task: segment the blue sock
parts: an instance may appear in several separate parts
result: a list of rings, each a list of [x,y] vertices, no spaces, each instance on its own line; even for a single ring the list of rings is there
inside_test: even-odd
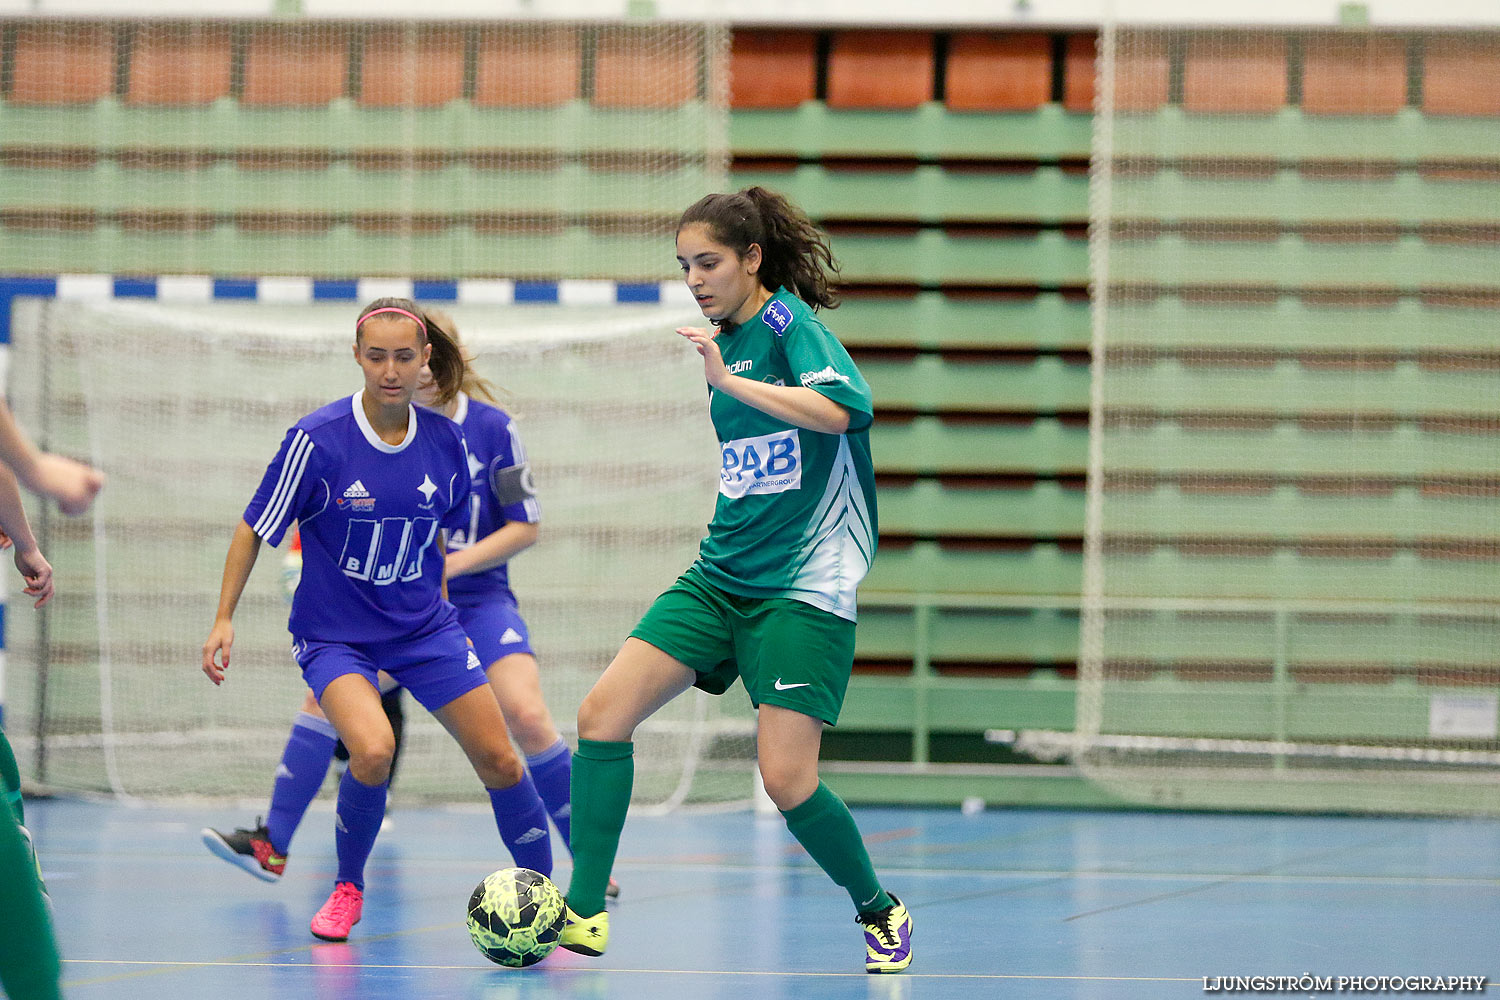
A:
[[[566,743],[560,737],[555,744],[534,756],[527,757],[526,762],[532,776],[536,789],[565,844],[570,844],[571,799],[570,795],[571,775],[571,754]]]
[[[306,713],[300,713],[294,723],[275,776],[267,821],[270,842],[279,854],[286,854],[291,840],[309,805],[318,793],[326,775],[337,738],[336,732],[328,720]]]
[[[336,817],[335,842],[338,865],[337,882],[352,882],[357,888],[364,890],[364,866],[372,850],[384,815],[389,782],[370,787],[356,780],[350,771],[346,771],[340,783]]]
[[[524,772],[521,781],[509,788],[488,790],[499,832],[516,865],[550,876],[552,869],[551,839],[546,808],[539,796],[530,774]]]

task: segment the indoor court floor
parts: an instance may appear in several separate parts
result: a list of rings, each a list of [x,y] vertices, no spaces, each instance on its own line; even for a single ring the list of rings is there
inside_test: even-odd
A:
[[[1223,977],[1484,976],[1500,980],[1500,821],[1004,809],[964,815],[957,809],[860,808],[855,812],[886,885],[909,903],[915,922],[915,963],[904,975],[869,976],[862,970],[862,940],[848,898],[813,865],[777,819],[742,813],[631,816],[620,848],[609,952],[595,960],[560,951],[527,971],[489,965],[470,944],[463,919],[468,894],[484,874],[508,865],[487,811],[396,809],[368,867],[365,917],[346,944],[319,943],[306,924],[330,889],[334,865],[331,810],[317,806],[298,833],[284,880],[266,884],[211,856],[199,842],[199,827],[244,825],[254,816],[232,812],[50,799],[26,804],[58,920],[66,996],[75,1000],[436,998],[601,1000],[754,998],[768,1000],[923,1000],[927,998],[1166,998],[1210,995]],[[558,881],[566,885],[566,853],[559,847]]]

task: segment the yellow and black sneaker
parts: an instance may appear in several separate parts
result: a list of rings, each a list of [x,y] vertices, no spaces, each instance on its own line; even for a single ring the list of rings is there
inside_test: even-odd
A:
[[[606,951],[609,929],[609,919],[607,911],[602,910],[597,914],[586,917],[580,917],[569,907],[566,912],[566,922],[559,938],[559,945],[569,951],[593,957],[601,956]]]
[[[892,905],[880,910],[858,913],[856,920],[864,929],[867,946],[866,969],[868,973],[883,973],[896,972],[906,969],[912,961],[912,939],[913,921],[907,909],[896,896],[891,895]]]

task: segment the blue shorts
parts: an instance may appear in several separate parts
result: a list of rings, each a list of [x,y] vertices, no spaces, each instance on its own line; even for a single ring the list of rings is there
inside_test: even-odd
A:
[[[435,711],[472,690],[488,683],[484,670],[457,621],[450,620],[435,631],[409,640],[372,643],[327,642],[294,638],[293,649],[305,681],[320,702],[326,686],[341,675],[358,674],[366,678],[373,688],[380,690],[377,672],[383,670],[404,687],[429,711]]]
[[[481,663],[487,668],[505,656],[522,653],[534,655],[529,639],[529,631],[513,599],[491,596],[472,606],[457,605],[460,624],[472,642]]]

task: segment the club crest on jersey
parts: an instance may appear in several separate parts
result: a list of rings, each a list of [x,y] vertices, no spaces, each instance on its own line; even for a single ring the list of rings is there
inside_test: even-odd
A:
[[[785,304],[773,300],[766,307],[761,315],[762,321],[774,331],[777,336],[782,336],[793,320],[792,312]]]
[[[337,506],[342,510],[347,510],[357,512],[368,512],[373,510],[375,506],[375,500],[364,486],[360,480],[357,480],[344,491],[344,495],[336,500]]]
[[[424,473],[424,478],[422,484],[417,487],[418,491],[423,494],[424,500],[419,506],[425,509],[430,509],[433,504],[433,495],[437,492],[438,488],[431,480],[429,476]]]

